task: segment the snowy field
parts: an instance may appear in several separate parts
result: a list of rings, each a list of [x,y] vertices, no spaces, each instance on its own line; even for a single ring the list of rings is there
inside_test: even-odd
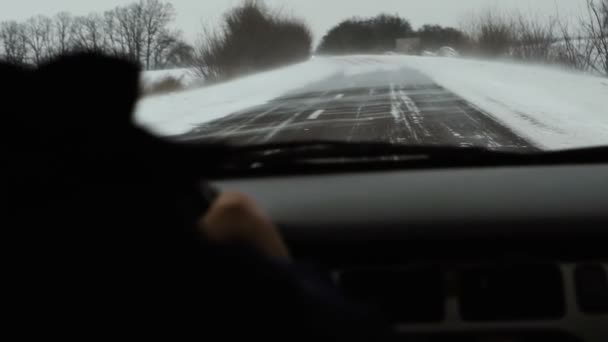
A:
[[[438,83],[464,98],[526,138],[547,149],[561,149],[603,145],[608,145],[608,78],[594,77],[548,67],[519,65],[456,59],[439,59],[409,58],[406,63],[427,74]]]
[[[227,83],[161,96],[146,98],[139,102],[136,119],[139,123],[160,134],[171,135],[184,133],[205,122],[221,118],[233,113],[266,103],[285,94],[336,75],[353,75],[377,72],[395,72],[404,68],[414,69],[428,76],[439,85],[453,92],[537,146],[544,149],[561,149],[604,145],[608,145],[608,78],[595,77],[547,67],[451,58],[416,57],[408,56],[375,56],[317,57],[306,62],[276,70],[247,77]],[[160,75],[147,75],[143,77],[158,77]]]

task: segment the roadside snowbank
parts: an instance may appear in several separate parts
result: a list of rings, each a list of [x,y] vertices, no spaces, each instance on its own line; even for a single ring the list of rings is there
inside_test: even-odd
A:
[[[608,145],[608,79],[559,70],[554,68],[447,58],[439,60],[430,58],[410,57],[403,64],[417,69],[431,77],[439,84],[459,95],[542,148],[551,149],[563,149],[604,145]]]
[[[136,121],[160,134],[167,135],[184,133],[199,124],[216,119],[246,108],[262,104],[284,94],[338,73],[353,74],[392,70],[396,72],[403,67],[416,69],[427,75],[440,85],[454,92],[540,147],[548,149],[559,149],[608,145],[608,79],[584,75],[547,67],[512,64],[463,59],[402,56],[374,56],[316,57],[307,62],[214,86],[140,100]]]

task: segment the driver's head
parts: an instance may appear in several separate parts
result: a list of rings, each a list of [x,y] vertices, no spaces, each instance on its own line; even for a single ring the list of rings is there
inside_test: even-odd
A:
[[[21,231],[38,229],[27,238],[46,236],[41,241],[62,236],[63,240],[95,237],[82,244],[93,251],[94,244],[102,245],[100,241],[107,240],[115,244],[121,241],[132,241],[144,236],[150,239],[155,236],[161,241],[170,241],[173,234],[181,233],[195,223],[200,211],[196,203],[196,190],[197,174],[194,165],[204,164],[204,153],[155,138],[133,124],[133,112],[139,96],[140,69],[137,65],[125,60],[89,53],[83,53],[59,58],[37,68],[0,64],[5,124],[5,136],[8,141],[6,155],[10,201],[14,208],[11,212],[22,227]]]

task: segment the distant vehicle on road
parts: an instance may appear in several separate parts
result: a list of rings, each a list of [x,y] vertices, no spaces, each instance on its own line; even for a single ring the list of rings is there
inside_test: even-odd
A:
[[[435,52],[427,50],[425,50],[421,52],[421,56],[432,57],[459,57],[460,55],[454,48],[448,47],[446,46],[441,48]]]
[[[443,57],[459,57],[460,55],[455,49],[447,46],[445,47],[443,47],[438,50],[437,55]]]

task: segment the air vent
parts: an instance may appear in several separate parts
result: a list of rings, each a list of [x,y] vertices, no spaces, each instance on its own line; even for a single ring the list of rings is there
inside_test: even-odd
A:
[[[443,289],[442,276],[438,269],[426,268],[420,268],[410,269],[386,269],[360,270],[340,273],[339,284],[350,298],[374,307],[386,315],[390,321],[405,323],[434,322],[441,321],[445,315],[445,295]]]
[[[576,294],[579,307],[581,311],[590,314],[608,314],[608,275],[603,265],[599,264],[589,264],[576,267],[574,276],[576,287]]]
[[[560,269],[555,265],[546,265],[517,265],[478,267],[463,270],[461,276],[460,301],[461,317],[467,321],[501,321],[558,319],[565,315],[565,296],[562,275]]]

